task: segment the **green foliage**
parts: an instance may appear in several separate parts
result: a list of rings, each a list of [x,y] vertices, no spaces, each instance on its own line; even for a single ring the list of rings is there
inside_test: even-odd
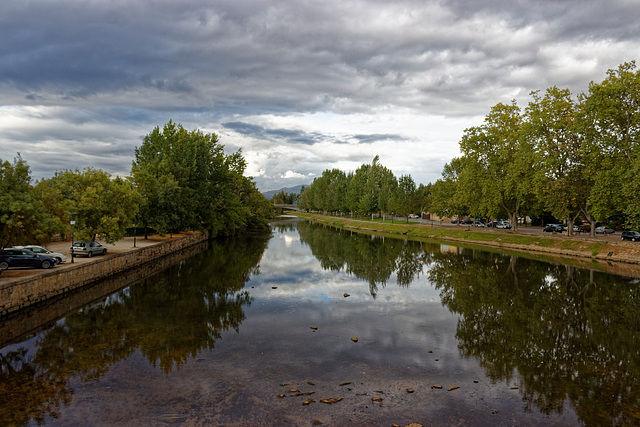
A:
[[[0,160],[0,249],[11,245],[29,243],[43,243],[49,241],[54,234],[61,232],[64,228],[59,218],[51,211],[47,209],[47,205],[40,192],[31,185],[31,179],[27,163],[18,155],[13,162]]]
[[[76,222],[74,231],[77,239],[95,240],[98,236],[110,244],[124,237],[127,227],[131,226],[137,213],[140,200],[140,195],[130,182],[119,177],[112,179],[109,174],[101,170],[88,168],[83,171],[64,171],[56,173],[52,178],[40,181],[37,187],[40,192],[49,196],[49,203],[57,208],[58,214],[64,219],[67,224],[72,220]]]
[[[151,227],[162,233],[184,229],[208,229],[213,237],[220,235],[231,235],[246,231],[266,230],[271,216],[270,204],[257,190],[252,180],[243,176],[247,164],[239,151],[226,156],[223,148],[215,134],[205,134],[200,131],[189,131],[171,121],[161,129],[157,127],[145,137],[142,145],[136,148],[132,169],[132,179],[143,198],[141,206],[139,219],[143,227]]]

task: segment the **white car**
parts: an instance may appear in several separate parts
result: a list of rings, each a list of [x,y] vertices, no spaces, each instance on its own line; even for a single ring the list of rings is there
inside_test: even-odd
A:
[[[27,249],[37,254],[41,255],[45,255],[56,259],[57,264],[59,264],[67,261],[67,257],[60,253],[50,251],[42,246],[34,245],[26,245],[24,246],[14,246],[14,248],[19,249]]]
[[[614,233],[614,230],[608,227],[604,226],[600,226],[595,229],[595,233],[598,234],[610,234]]]

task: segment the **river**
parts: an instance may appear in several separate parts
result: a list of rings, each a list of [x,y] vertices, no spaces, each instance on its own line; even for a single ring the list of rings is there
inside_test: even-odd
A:
[[[635,279],[494,252],[460,248],[433,242],[418,242],[353,233],[294,219],[275,220],[272,235],[219,240],[201,253],[73,311],[0,349],[0,425],[208,425],[241,426],[322,425],[402,426],[412,423],[448,425],[635,425],[640,422],[640,286]]]

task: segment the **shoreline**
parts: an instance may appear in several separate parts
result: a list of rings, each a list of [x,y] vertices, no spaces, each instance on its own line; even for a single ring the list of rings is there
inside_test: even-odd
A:
[[[498,249],[502,251],[515,252],[551,258],[559,263],[561,259],[570,263],[578,262],[582,267],[603,270],[616,274],[640,278],[640,242],[616,241],[616,236],[546,236],[533,231],[478,230],[471,227],[447,226],[417,223],[384,223],[380,222],[297,212],[288,212],[296,217],[356,232],[381,234],[420,240],[433,240],[465,246]]]
[[[162,259],[174,253],[178,253],[208,240],[208,234],[196,232],[176,235],[172,238],[156,236],[143,242],[136,242],[136,248],[132,244],[132,238],[125,238],[113,244],[106,245],[108,254],[91,257],[76,257],[74,264],[69,261],[48,269],[13,269],[5,270],[0,277],[0,313],[4,316],[27,307],[67,294],[72,291],[86,287],[100,280],[106,279],[142,266],[162,263]],[[66,254],[71,245],[65,241],[48,244],[48,249]],[[67,252],[61,249],[67,247]]]

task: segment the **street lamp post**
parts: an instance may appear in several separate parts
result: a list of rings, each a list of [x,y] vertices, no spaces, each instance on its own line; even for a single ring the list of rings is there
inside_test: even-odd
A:
[[[72,227],[72,238],[71,257],[71,263],[74,263],[74,252],[73,248],[74,242],[74,227],[76,222],[75,219],[76,212],[71,212],[72,218],[72,219],[70,222],[70,223]]]

